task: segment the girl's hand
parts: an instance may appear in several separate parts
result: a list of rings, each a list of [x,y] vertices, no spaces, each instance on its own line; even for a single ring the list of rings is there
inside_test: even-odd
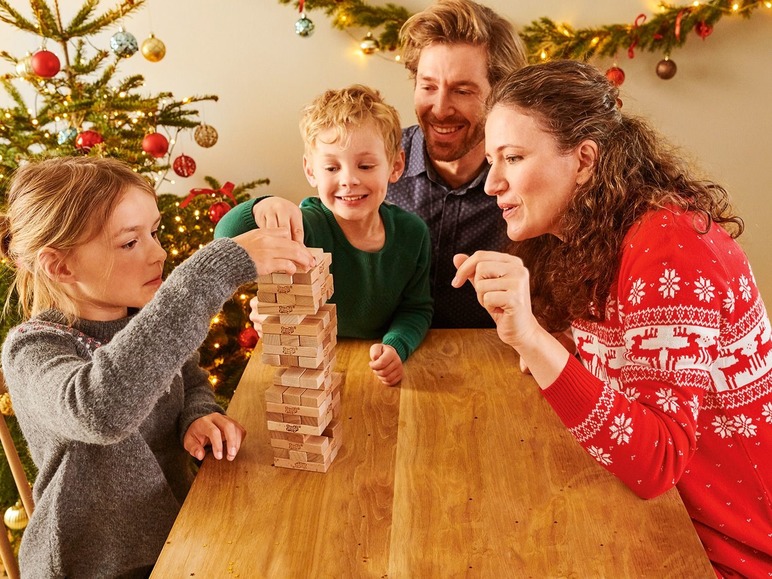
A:
[[[205,446],[211,446],[214,457],[219,460],[223,458],[223,449],[226,453],[228,461],[233,461],[246,434],[245,429],[237,422],[225,415],[218,413],[213,413],[197,419],[191,423],[183,438],[183,446],[192,456],[202,461],[206,453]]]
[[[373,344],[370,349],[370,367],[381,382],[388,386],[393,386],[397,384],[402,380],[403,374],[403,365],[400,357],[396,350],[390,345],[380,344]]]
[[[250,300],[250,309],[249,318],[258,334],[259,338],[262,339],[263,335],[262,327],[263,323],[268,316],[267,314],[260,314],[258,310],[258,300],[257,295]]]
[[[519,258],[508,254],[486,251],[477,251],[471,257],[460,253],[454,257],[454,264],[457,268],[457,273],[452,282],[453,287],[461,287],[467,280],[474,286],[479,303],[489,312],[497,326],[498,335],[502,341],[519,351],[521,345],[526,344],[533,334],[541,329],[532,313],[530,299],[529,273]]]
[[[315,259],[305,246],[300,242],[291,239],[289,231],[284,228],[276,228],[272,229],[255,229],[233,238],[233,240],[244,248],[253,260],[259,275],[265,275],[276,272],[282,272],[292,275],[298,270],[307,270],[315,266]]]
[[[284,228],[289,231],[292,239],[302,243],[304,240],[304,233],[302,215],[300,209],[297,205],[286,199],[279,197],[269,197],[254,204],[252,211],[256,223],[259,228]]]

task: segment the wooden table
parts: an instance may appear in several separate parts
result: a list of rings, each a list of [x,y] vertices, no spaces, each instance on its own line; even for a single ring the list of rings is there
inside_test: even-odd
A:
[[[327,474],[272,467],[263,393],[276,369],[261,365],[257,350],[244,373],[228,412],[250,432],[236,460],[231,463],[206,458],[156,565],[153,578],[355,577],[394,578],[503,577],[715,577],[675,488],[655,500],[642,501],[596,463],[570,435],[543,398],[533,379],[519,372],[515,353],[499,341],[494,330],[433,330],[406,366],[406,377],[399,388],[383,387],[368,370],[368,342],[341,340],[337,348],[337,369],[347,372],[342,401],[343,446]]]

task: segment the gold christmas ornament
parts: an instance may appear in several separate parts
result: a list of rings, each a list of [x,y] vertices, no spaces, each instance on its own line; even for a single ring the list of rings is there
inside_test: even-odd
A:
[[[9,394],[7,392],[0,395],[0,414],[6,416],[10,416],[14,415],[11,399]]]
[[[5,511],[4,518],[4,522],[7,527],[12,530],[22,530],[27,526],[29,519],[27,514],[19,499],[15,505],[11,506]]]
[[[31,62],[32,55],[28,53],[27,55],[18,61],[15,68],[18,76],[21,77],[27,77],[33,74]]]
[[[206,148],[214,146],[218,139],[218,132],[211,126],[203,123],[197,127],[194,132],[194,139],[199,146]]]
[[[141,49],[142,54],[149,62],[157,62],[163,59],[166,53],[166,49],[165,44],[151,33],[149,37],[142,42]]]
[[[371,32],[368,32],[366,36],[362,40],[360,43],[360,48],[364,54],[368,55],[372,55],[380,49],[380,45],[377,39],[373,37]]]

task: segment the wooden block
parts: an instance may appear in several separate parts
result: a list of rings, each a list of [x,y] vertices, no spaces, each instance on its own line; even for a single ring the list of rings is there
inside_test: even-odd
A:
[[[278,448],[273,448],[274,459],[275,458],[280,458],[289,459],[290,457],[290,451],[286,449]]]
[[[308,407],[317,408],[321,407],[330,394],[322,390],[310,390],[304,390],[301,396],[301,405]]]
[[[263,328],[264,334],[295,335],[317,336],[323,330],[325,325],[322,319],[306,317],[300,324],[282,324],[279,319],[279,316],[268,316],[263,323]]]
[[[286,424],[299,425],[304,424],[302,417],[290,414],[281,414],[282,418],[281,421]],[[318,426],[318,420],[316,424],[311,424]]]
[[[281,363],[280,356],[272,354],[262,354],[261,359],[262,363],[269,365],[277,366],[286,365]]]
[[[272,430],[268,432],[273,444],[273,441],[283,441],[289,444],[304,444],[312,437],[309,435],[275,431]],[[281,447],[287,447],[279,445]]]
[[[287,423],[281,421],[269,420],[267,422],[267,429],[291,433],[302,434],[321,435],[332,417],[329,413],[325,415],[328,419],[318,426]]]
[[[291,307],[297,313],[285,313],[279,312],[279,319],[280,323],[287,325],[300,324],[308,314],[312,314],[316,312],[317,308],[310,306],[301,306],[296,304]],[[307,311],[301,311],[303,310],[309,310]]]
[[[314,418],[316,420],[306,422],[301,419],[301,424],[313,424],[317,425],[320,423],[319,418],[327,413],[333,400],[332,396],[327,396],[319,407],[283,404],[283,403],[266,402],[266,411],[272,413],[282,413],[285,417],[290,415],[295,416]]]
[[[280,422],[282,421],[282,414],[280,413],[268,413],[267,411],[266,416],[267,421],[271,421]]]
[[[283,346],[298,346],[302,345],[301,342],[301,336],[293,335],[279,335],[279,343]]]
[[[338,448],[334,448],[326,460],[322,463],[313,462],[293,461],[288,459],[278,458],[274,458],[274,466],[299,470],[305,470],[315,472],[326,473],[337,455]]]
[[[343,422],[339,419],[333,419],[327,427],[323,432],[323,436],[332,439],[339,439],[342,435],[342,426]]]
[[[276,304],[259,304],[258,309],[261,314],[272,315],[303,315],[314,314],[317,310],[312,306],[301,306],[294,304],[283,305],[278,303]]]
[[[293,279],[291,275],[284,273],[272,273],[271,276],[273,283],[278,284],[291,284]]]
[[[303,451],[289,450],[289,459],[295,461],[301,461],[308,462],[308,453]]]
[[[268,334],[264,333],[262,338],[263,344],[268,344],[273,345],[282,344],[281,339],[283,336],[279,334]],[[297,336],[299,341],[300,336]]]
[[[293,356],[313,357],[324,356],[326,349],[325,345],[313,346],[285,345],[276,345],[264,344],[263,349],[263,353],[270,354],[275,354]]]
[[[304,392],[304,388],[287,388],[284,392],[282,402],[289,405],[300,406]]]
[[[332,376],[331,377],[333,364],[328,365],[318,369],[306,369],[300,378],[300,386],[309,389],[319,389],[327,387],[331,384]]]
[[[279,368],[274,375],[273,384],[297,388],[301,386],[301,378],[305,370],[301,368],[293,367],[286,368]]]
[[[294,305],[296,302],[296,296],[292,294],[288,293],[282,293],[276,295],[275,303],[282,305]]]
[[[258,304],[258,312],[259,310],[259,305],[265,303],[270,304],[277,303],[277,294],[272,292],[259,291],[257,292]]]
[[[299,357],[295,356],[285,355],[279,355],[279,365],[284,366],[302,366],[299,362]]]
[[[275,448],[281,448],[291,450],[298,450],[306,452],[325,455],[329,454],[331,438],[324,436],[300,435],[270,431],[271,436],[272,434],[288,436],[301,437],[305,440],[301,442],[294,441],[282,438],[271,437],[271,446]]]
[[[258,285],[263,284],[271,284],[273,283],[271,274],[267,274],[265,275],[259,275],[257,279],[257,281]]]
[[[265,390],[265,399],[267,403],[281,403],[283,400],[282,394],[286,389],[286,387],[273,384]]]

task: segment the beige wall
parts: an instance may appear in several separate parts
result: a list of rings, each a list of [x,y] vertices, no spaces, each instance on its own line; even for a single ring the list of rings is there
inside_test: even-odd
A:
[[[144,74],[148,91],[171,90],[177,96],[206,93],[219,94],[220,103],[203,105],[205,120],[220,132],[219,144],[210,149],[199,148],[188,135],[177,147],[196,159],[200,171],[192,178],[167,185],[163,190],[183,194],[191,187],[202,186],[201,175],[237,182],[269,176],[273,183],[260,191],[298,200],[312,193],[301,172],[302,145],[297,130],[298,110],[322,89],[360,82],[376,86],[401,113],[405,125],[414,123],[411,86],[403,67],[386,59],[356,54],[356,42],[344,32],[332,29],[324,13],[310,12],[317,31],[305,40],[294,35],[293,27],[298,15],[291,7],[274,0],[149,0],[148,5],[124,25],[142,41],[151,30],[167,44],[167,57],[155,65],[136,55],[124,62],[123,72]],[[638,51],[633,61],[621,53],[618,64],[628,73],[622,94],[626,111],[647,116],[663,134],[690,154],[708,175],[728,187],[748,227],[741,240],[749,255],[766,301],[772,303],[772,263],[765,243],[772,225],[772,170],[772,116],[770,98],[772,91],[772,10],[760,7],[749,20],[725,16],[705,42],[692,35],[684,48],[671,55],[679,69],[673,80],[663,81],[653,71],[661,55]],[[520,27],[543,15],[579,27],[633,21],[639,13],[651,14],[657,3],[640,0],[484,0]],[[38,48],[34,37],[10,32],[6,26],[0,26],[0,47],[14,52]],[[403,0],[397,3],[416,11],[429,4],[428,0]],[[59,0],[64,12],[81,6],[80,0]],[[597,63],[604,68],[612,64],[608,60]],[[367,31],[353,32],[358,39]]]

